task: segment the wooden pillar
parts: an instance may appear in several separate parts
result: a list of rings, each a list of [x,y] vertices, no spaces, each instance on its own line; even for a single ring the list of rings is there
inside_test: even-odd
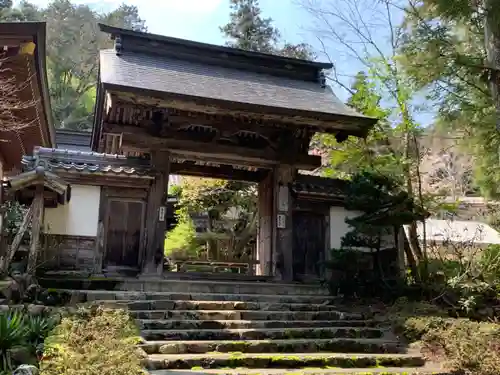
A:
[[[269,171],[268,175],[263,180],[259,182],[258,189],[258,212],[259,216],[258,227],[257,254],[257,259],[259,263],[257,266],[257,275],[268,276],[272,276],[273,272],[272,261],[273,233],[274,191],[274,176],[273,171]]]
[[[292,251],[293,245],[293,222],[292,218],[293,204],[291,195],[290,186],[293,181],[295,172],[295,168],[290,165],[281,165],[275,169],[274,178],[274,196],[275,206],[274,204],[275,219],[273,224],[276,231],[275,241],[276,241],[273,253],[273,258],[274,274],[276,278],[285,281],[292,281],[293,277],[293,255]]]
[[[165,235],[167,227],[166,212],[166,201],[168,194],[168,184],[170,168],[170,156],[169,152],[163,151],[153,151],[151,156],[152,158],[152,167],[157,171],[155,179],[151,186],[148,197],[146,221],[146,240],[145,255],[143,259],[143,268],[142,275],[148,277],[161,276],[163,271],[163,263]]]
[[[33,204],[33,214],[31,232],[31,237],[29,251],[28,265],[27,269],[27,273],[34,275],[36,270],[37,262],[38,255],[40,247],[40,233],[42,225],[43,218],[44,202],[44,185],[37,185],[36,188]]]

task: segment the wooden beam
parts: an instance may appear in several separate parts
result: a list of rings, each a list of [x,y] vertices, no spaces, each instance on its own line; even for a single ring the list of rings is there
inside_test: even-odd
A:
[[[178,130],[186,125],[199,125],[212,127],[222,131],[231,131],[236,132],[239,130],[245,130],[260,133],[266,133],[273,131],[294,130],[282,124],[268,123],[262,120],[251,119],[238,121],[231,116],[216,115],[204,113],[199,113],[195,117],[190,111],[171,110],[167,110],[167,120],[163,122],[163,129]],[[116,121],[107,122],[103,124],[103,131],[108,132],[116,125],[120,126],[120,118],[111,118]],[[137,110],[138,106],[118,104],[114,109],[117,117],[120,108]],[[143,112],[155,111],[155,108],[147,107],[142,109]],[[140,122],[144,125],[150,123],[149,119]],[[124,119],[125,122],[129,119]]]
[[[273,171],[269,171],[266,177],[260,181],[258,187],[258,210],[259,220],[257,240],[257,258],[259,262],[257,266],[257,275],[268,276],[272,276],[275,268],[272,263],[273,251],[273,236],[275,235],[273,222],[274,214],[274,175]]]
[[[275,169],[274,178],[274,211],[276,214],[275,219],[273,224],[275,229],[276,234],[274,238],[276,242],[273,254],[273,263],[276,267],[275,276],[284,281],[292,281],[293,277],[293,256],[292,252],[293,246],[293,208],[294,204],[290,189],[290,185],[293,181],[295,177],[296,171],[294,167],[289,165],[281,165]]]
[[[145,255],[142,260],[142,277],[156,277],[161,276],[163,269],[163,259],[166,224],[166,217],[161,222],[159,216],[161,206],[166,206],[166,200],[168,192],[169,166],[170,168],[169,159],[170,161],[169,153],[165,151],[153,151],[152,160],[159,169],[156,178],[153,182],[149,191],[149,195],[147,204],[146,227],[146,242]]]
[[[149,186],[154,178],[153,176],[134,175],[122,174],[119,175],[105,172],[101,174],[97,173],[88,173],[84,174],[76,172],[58,171],[58,175],[64,178],[65,181],[71,184],[111,186],[116,187],[130,187],[145,188]]]
[[[183,164],[172,164],[171,169],[171,174],[187,175],[201,177],[207,177],[239,181],[258,182],[263,178],[263,172],[254,172],[235,169],[228,166],[215,167],[209,166],[193,165],[181,163]]]
[[[170,150],[174,155],[200,157],[206,160],[217,160],[226,164],[239,164],[263,168],[269,168],[283,163],[292,164],[298,169],[309,170],[313,170],[321,166],[321,157],[313,155],[294,155],[292,160],[282,160],[283,156],[272,150],[254,150],[242,147],[229,146],[211,143],[207,143],[184,140],[175,140],[152,136],[147,133],[145,129],[132,126],[121,126],[115,125],[110,129],[112,134],[122,134],[123,146],[130,146],[136,149],[159,149]]]
[[[168,93],[168,97],[155,97],[155,93],[141,89],[107,85],[108,92],[116,93],[116,99],[122,102],[128,102],[136,106],[148,106],[154,108],[175,108],[176,110],[242,117],[249,117],[259,119],[268,123],[282,124],[289,128],[298,127],[308,127],[315,131],[335,134],[339,131],[345,131],[350,135],[364,137],[376,121],[367,117],[299,110],[275,107],[271,108],[264,106],[222,101],[206,98],[188,98],[181,95],[177,96]]]
[[[2,35],[1,37],[0,35],[0,45],[3,46],[11,46],[9,47],[19,46],[22,44],[33,41],[33,37],[31,36],[6,35]]]
[[[34,275],[36,270],[38,253],[40,248],[40,233],[42,225],[44,207],[43,186],[39,185],[37,188],[34,200],[33,201],[33,214],[31,232],[31,237],[29,249],[29,253],[27,273]]]

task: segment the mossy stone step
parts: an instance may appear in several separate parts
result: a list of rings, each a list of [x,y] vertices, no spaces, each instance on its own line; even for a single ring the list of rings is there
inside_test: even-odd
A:
[[[140,328],[145,330],[160,329],[178,329],[182,330],[195,329],[238,329],[293,328],[336,327],[344,327],[347,325],[351,327],[372,327],[376,325],[376,321],[358,321],[334,320],[295,320],[290,321],[282,320],[195,320],[178,320],[156,319],[138,319],[137,322]]]
[[[141,319],[160,319],[183,320],[280,320],[284,321],[307,320],[343,320],[351,322],[354,321],[364,321],[363,316],[356,314],[348,314],[336,311],[319,311],[315,312],[309,311],[269,311],[247,310],[154,310],[138,310],[130,312],[133,317]]]
[[[378,339],[347,339],[312,339],[268,340],[226,341],[147,341],[140,345],[143,350],[148,354],[171,354],[196,353],[200,354],[216,352],[221,353],[241,352],[244,353],[282,353],[280,352],[297,353],[333,352],[342,353],[399,353],[403,352],[403,348],[396,342]]]
[[[143,310],[220,310],[239,311],[243,310],[260,311],[309,311],[313,312],[328,311],[337,312],[339,317],[344,316],[361,319],[364,317],[360,314],[338,312],[338,307],[330,305],[294,303],[277,303],[255,302],[227,301],[187,301],[171,300],[133,301],[127,300],[119,301],[99,300],[98,303],[105,305],[119,307],[121,308],[126,307],[132,311]]]
[[[425,361],[420,355],[398,354],[381,355],[369,354],[343,354],[323,353],[309,354],[305,353],[295,354],[254,354],[242,353],[220,354],[196,354],[164,355],[158,354],[149,356],[147,363],[148,369],[154,370],[167,369],[191,369],[197,367],[209,369],[226,367],[233,368],[243,367],[248,368],[274,368],[297,369],[312,367],[318,368],[328,368],[332,367],[347,368],[405,367],[420,367],[425,365]]]
[[[190,370],[159,370],[149,371],[150,375],[240,375],[340,375],[396,375],[453,375],[449,372],[445,371],[438,367],[424,367],[410,368],[412,367],[400,368],[387,367],[379,368],[326,368],[328,369],[316,368],[288,369],[258,369],[254,368],[250,369],[241,368],[233,369],[228,368],[220,369],[204,369],[196,367]]]
[[[317,327],[311,328],[245,329],[218,329],[166,330],[157,329],[141,331],[141,336],[148,340],[247,340],[286,339],[295,339],[306,338],[311,339],[315,338],[319,339],[336,338],[379,338],[383,336],[383,331],[375,328],[355,327],[339,327],[335,328],[329,327]]]
[[[203,279],[199,280],[149,279],[144,279],[121,277],[88,277],[88,275],[80,277],[73,277],[66,275],[62,275],[59,277],[42,277],[37,279],[43,288],[58,289],[89,290],[103,290],[149,292],[184,293],[211,293],[234,294],[254,294],[259,295],[265,293],[275,295],[330,296],[328,288],[318,283],[314,284],[292,283],[282,283],[267,281],[260,281],[250,280],[246,281],[238,280],[228,280],[224,281]]]
[[[229,301],[252,302],[292,303],[318,304],[322,304],[326,302],[333,302],[335,298],[328,296],[291,295],[261,294],[243,294],[209,293],[183,293],[151,292],[120,291],[92,290],[82,290],[56,289],[56,291],[73,295],[78,295],[82,302],[88,302],[104,300],[161,300],[214,301]]]

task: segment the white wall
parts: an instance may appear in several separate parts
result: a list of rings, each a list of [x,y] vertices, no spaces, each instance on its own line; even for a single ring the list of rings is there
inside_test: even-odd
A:
[[[355,217],[361,214],[361,212],[353,211],[347,211],[344,207],[340,207],[332,206],[330,209],[330,248],[341,248],[341,240],[343,236],[351,230],[349,226],[345,221],[346,218],[350,218]]]
[[[44,232],[50,234],[82,236],[97,236],[98,220],[101,186],[71,185],[71,197],[70,201],[64,205],[60,205],[56,208],[46,208],[44,214]]]
[[[358,216],[363,213],[359,211],[347,211],[344,207],[340,207],[332,206],[330,209],[330,249],[336,248],[337,249],[341,247],[341,240],[344,235],[348,233],[351,229],[345,221],[346,218],[352,218]],[[383,238],[382,243],[382,247],[388,248],[394,246],[394,236],[389,234]],[[364,250],[369,250],[361,248],[359,250],[363,251]]]

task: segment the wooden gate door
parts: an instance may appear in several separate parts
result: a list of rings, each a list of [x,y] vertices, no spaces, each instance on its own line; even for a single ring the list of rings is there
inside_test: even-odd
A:
[[[105,253],[104,262],[103,266],[108,269],[112,268],[123,269],[139,269],[140,259],[142,254],[144,230],[145,202],[138,200],[109,198],[107,203]]]
[[[326,234],[326,225],[325,216],[321,214],[307,211],[295,211],[293,217],[293,234],[294,238],[293,245],[293,268],[294,280],[299,281],[316,280],[320,278],[323,269],[322,262],[324,261],[326,248],[325,244]]]

